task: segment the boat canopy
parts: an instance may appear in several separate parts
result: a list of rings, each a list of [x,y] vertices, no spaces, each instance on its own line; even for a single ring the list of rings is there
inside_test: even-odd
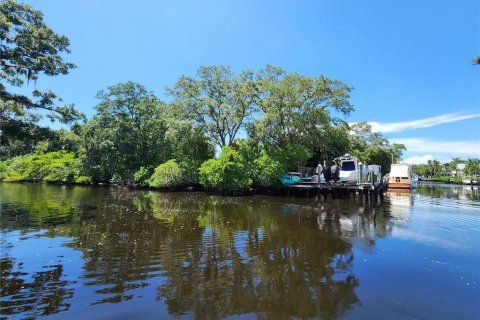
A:
[[[351,161],[343,161],[342,163],[341,170],[344,171],[354,171],[356,170],[355,163],[353,160]]]
[[[410,165],[406,164],[392,164],[390,174],[390,178],[395,177],[410,177],[411,175]]]

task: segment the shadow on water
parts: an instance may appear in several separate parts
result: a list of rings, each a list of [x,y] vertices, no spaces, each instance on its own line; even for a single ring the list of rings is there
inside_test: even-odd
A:
[[[227,198],[194,193],[165,194],[148,191],[135,191],[119,188],[99,188],[64,186],[1,184],[1,225],[2,229],[1,280],[1,316],[15,315],[22,318],[33,318],[60,313],[65,317],[76,316],[80,309],[85,317],[99,316],[97,306],[115,304],[114,310],[118,313],[135,309],[128,301],[138,301],[144,316],[156,315],[162,307],[167,315],[199,318],[222,318],[239,315],[272,319],[296,317],[301,318],[339,318],[361,302],[355,293],[361,282],[352,271],[354,260],[353,245],[367,251],[373,250],[377,239],[388,236],[394,227],[402,228],[408,221],[413,200],[411,196],[389,196],[383,204],[371,203],[363,199],[342,200],[296,199],[257,196],[241,198]],[[36,253],[36,257],[24,252],[26,247]]]

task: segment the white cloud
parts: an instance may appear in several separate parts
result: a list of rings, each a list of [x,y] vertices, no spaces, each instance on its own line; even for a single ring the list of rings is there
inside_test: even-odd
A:
[[[429,154],[421,156],[414,156],[407,158],[401,161],[411,164],[424,164],[428,163],[429,160],[434,160],[435,158],[433,155]]]
[[[390,140],[395,143],[404,144],[409,152],[418,152],[430,154],[447,154],[457,156],[476,157],[480,157],[480,141],[445,141],[433,140],[426,138],[395,138]]]
[[[429,160],[436,160],[440,162],[441,163],[447,163],[451,162],[454,157],[457,157],[457,155],[446,155],[438,154],[434,155],[430,154],[425,154],[427,155],[417,155],[409,157],[401,161],[411,164],[427,164]]]
[[[480,117],[480,113],[472,114],[462,115],[458,113],[452,113],[428,118],[403,122],[386,123],[370,122],[369,123],[372,127],[372,132],[380,132],[384,133],[393,132],[398,132],[406,130],[432,127],[440,124],[453,122],[470,119],[476,118]]]
[[[480,142],[476,141],[442,141],[425,138],[397,138],[392,140],[392,142],[397,143],[404,144],[407,149],[406,153],[407,157],[403,161],[412,164],[423,164],[428,162],[428,160],[437,160],[443,163],[449,162],[456,157],[467,159],[465,158],[480,158]]]

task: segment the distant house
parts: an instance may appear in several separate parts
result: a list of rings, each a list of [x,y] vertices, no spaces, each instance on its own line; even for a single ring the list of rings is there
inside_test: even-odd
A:
[[[452,174],[455,176],[461,176],[463,173],[465,169],[466,164],[462,163],[460,163],[456,165],[456,167],[455,171],[452,171]]]

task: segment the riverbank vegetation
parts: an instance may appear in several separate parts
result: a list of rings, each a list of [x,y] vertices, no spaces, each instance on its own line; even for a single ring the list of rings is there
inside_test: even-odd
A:
[[[462,183],[463,180],[478,180],[478,176],[480,175],[480,159],[474,158],[467,159],[455,158],[448,162],[443,164],[436,160],[430,160],[425,164],[414,165],[412,169],[413,173],[421,177],[440,182],[453,183]]]
[[[16,118],[3,120],[13,128],[2,133],[2,150],[1,179],[8,181],[85,182],[117,183],[122,185],[170,188],[200,184],[209,190],[228,191],[250,190],[259,187],[272,187],[278,184],[276,177],[279,173],[295,170],[300,166],[322,164],[345,152],[352,152],[368,163],[381,163],[387,171],[392,157],[399,158],[404,146],[391,144],[378,133],[372,133],[366,122],[350,126],[340,118],[354,111],[348,100],[351,88],[340,82],[327,79],[307,77],[270,66],[257,72],[245,71],[238,77],[227,66],[210,66],[199,68],[199,79],[182,77],[175,86],[175,100],[170,103],[163,102],[139,83],[130,82],[117,84],[99,92],[95,115],[88,121],[74,124],[70,130],[55,130],[38,127],[35,123]],[[63,173],[57,173],[54,168],[66,157]],[[39,140],[35,132],[45,130],[44,138]],[[43,159],[56,159],[54,165]],[[19,131],[14,126],[30,129]]]
[[[392,159],[399,161],[405,146],[391,143],[379,133],[373,132],[366,122],[350,124],[345,119],[355,110],[349,101],[352,87],[340,81],[321,76],[306,76],[269,65],[257,71],[247,70],[236,73],[227,65],[200,66],[196,76],[182,76],[166,90],[173,101],[166,103],[142,85],[131,81],[113,85],[98,92],[94,115],[89,120],[71,105],[59,105],[54,93],[32,92],[32,98],[12,93],[3,82],[20,87],[27,81],[39,79],[40,75],[52,76],[67,74],[75,65],[63,61],[59,53],[69,53],[68,38],[56,34],[44,24],[42,14],[29,6],[10,0],[0,3],[0,10],[3,14],[1,38],[2,48],[1,66],[0,155],[0,179],[7,181],[27,181],[73,183],[113,183],[132,186],[171,188],[195,185],[218,191],[238,191],[274,187],[278,184],[277,174],[287,171],[296,171],[299,166],[315,166],[319,163],[331,165],[334,158],[346,153],[358,156],[363,163],[382,165],[383,174],[389,172]],[[49,118],[72,124],[69,130],[56,130],[40,127],[38,121],[46,111]],[[21,48],[26,56],[17,56]]]

